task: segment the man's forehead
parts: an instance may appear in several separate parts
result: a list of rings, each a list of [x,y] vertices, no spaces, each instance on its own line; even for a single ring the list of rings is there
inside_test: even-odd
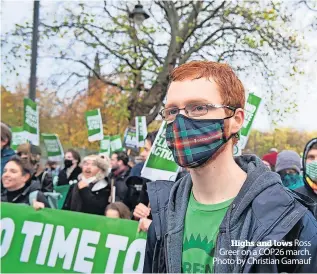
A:
[[[168,90],[167,94],[167,98],[166,107],[176,105],[183,105],[193,103],[208,103],[221,104],[221,98],[219,90],[217,85],[212,79],[200,78],[201,79],[188,80],[172,82]]]
[[[307,155],[317,155],[317,149],[315,148],[311,148],[313,149],[309,150]]]

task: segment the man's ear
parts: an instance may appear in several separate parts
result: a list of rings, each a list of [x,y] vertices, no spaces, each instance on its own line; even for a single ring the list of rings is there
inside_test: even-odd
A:
[[[234,133],[238,133],[242,127],[244,122],[244,110],[241,108],[240,108],[236,109],[236,110],[232,120],[231,127],[231,132]]]

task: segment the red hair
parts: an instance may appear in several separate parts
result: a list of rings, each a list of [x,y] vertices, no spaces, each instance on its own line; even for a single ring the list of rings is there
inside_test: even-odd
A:
[[[238,108],[244,108],[245,102],[245,91],[243,85],[229,65],[215,62],[207,61],[193,61],[182,65],[176,68],[171,72],[170,77],[170,83],[176,81],[192,80],[196,79],[205,78],[214,80],[218,86],[220,90],[220,94],[223,101],[222,104]]]
[[[176,81],[192,80],[201,78],[212,79],[215,81],[219,88],[222,100],[222,104],[237,108],[241,108],[244,109],[245,103],[245,91],[243,85],[234,72],[230,66],[226,64],[208,61],[192,61],[176,68],[171,72],[170,77],[170,83]],[[238,142],[238,138],[233,137],[233,144],[236,144]],[[225,134],[228,135],[230,134],[225,129]],[[229,115],[229,110],[226,110],[226,114]]]

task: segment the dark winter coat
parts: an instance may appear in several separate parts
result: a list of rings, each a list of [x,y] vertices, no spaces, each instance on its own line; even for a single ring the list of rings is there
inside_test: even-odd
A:
[[[124,202],[127,194],[128,188],[125,181],[128,177],[130,173],[131,168],[128,165],[128,169],[119,174],[120,175],[115,176],[113,172],[109,175],[110,184],[113,179],[114,181],[114,186],[116,187],[115,194],[115,201],[118,202]]]
[[[110,185],[106,180],[101,180],[95,183],[90,183],[88,187],[85,187],[81,189],[78,188],[78,184],[74,184],[70,195],[70,199],[68,203],[64,209],[85,213],[95,214],[100,215],[104,215],[105,209],[109,203],[110,189]]]
[[[39,189],[43,192],[53,192],[53,181],[52,177],[50,173],[46,171],[44,171],[37,176],[36,177],[34,174],[33,179],[35,182],[36,180],[39,185]]]
[[[1,195],[1,200],[2,202],[6,202],[20,204],[25,204],[30,205],[29,202],[29,196],[31,192],[39,190],[38,186],[38,185],[35,181],[31,181],[26,183],[24,187],[20,189],[15,191],[11,191],[5,190],[4,191]],[[43,193],[39,191],[37,197],[37,201],[40,202],[44,203],[45,207],[48,208],[50,207],[48,202],[46,198]]]
[[[69,184],[70,181],[78,181],[78,177],[82,172],[82,170],[78,165],[72,172],[69,177],[68,179],[67,177],[66,168],[62,169],[59,174],[58,176],[58,180],[57,184],[58,186],[62,185],[66,185]]]

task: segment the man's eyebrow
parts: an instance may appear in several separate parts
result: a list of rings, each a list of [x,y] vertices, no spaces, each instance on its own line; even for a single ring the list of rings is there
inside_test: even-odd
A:
[[[208,100],[204,99],[192,99],[190,100],[186,100],[184,104],[184,106],[191,104],[210,104],[212,103]],[[175,103],[169,103],[165,105],[164,108],[179,107],[179,104]]]

